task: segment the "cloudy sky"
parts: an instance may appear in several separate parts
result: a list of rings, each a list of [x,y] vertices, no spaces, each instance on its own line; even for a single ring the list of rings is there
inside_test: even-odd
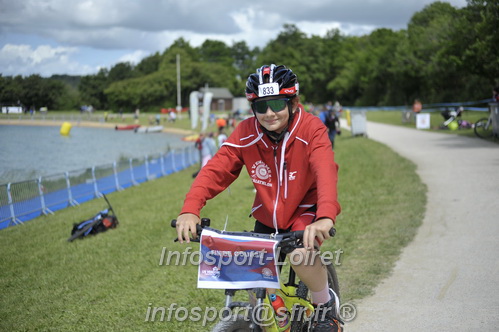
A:
[[[221,40],[230,46],[235,41],[245,41],[250,47],[263,46],[282,30],[283,24],[293,23],[304,33],[323,36],[331,28],[339,28],[342,33],[349,35],[361,35],[370,33],[374,28],[385,27],[395,30],[404,29],[413,14],[434,1],[432,0],[253,0],[248,1],[234,0],[0,0],[0,72],[3,76],[39,74],[46,77],[55,74],[84,75],[96,73],[101,67],[109,68],[118,62],[129,61],[135,64],[143,58],[156,52],[162,52],[181,36],[193,46],[199,46],[207,39]],[[457,7],[466,6],[466,0],[443,0]]]

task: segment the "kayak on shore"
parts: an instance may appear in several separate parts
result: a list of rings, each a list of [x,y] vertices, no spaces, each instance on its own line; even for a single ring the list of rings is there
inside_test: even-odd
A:
[[[162,132],[164,128],[163,126],[152,126],[150,127],[142,127],[134,129],[135,131],[135,133],[149,133]]]
[[[117,125],[115,126],[115,130],[134,130],[140,127],[140,125],[138,124],[133,124],[129,125]]]

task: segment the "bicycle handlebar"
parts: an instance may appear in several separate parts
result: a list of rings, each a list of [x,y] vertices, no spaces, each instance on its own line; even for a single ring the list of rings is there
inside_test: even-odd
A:
[[[257,233],[253,232],[225,232],[226,234],[244,236],[256,237],[267,238],[271,238],[273,237],[278,239],[282,242],[283,241],[289,240],[293,241],[302,240],[303,238],[304,231],[290,231],[292,232],[280,233],[274,236],[270,234]],[[196,239],[190,239],[194,242],[199,242],[199,237],[203,229],[210,226],[210,219],[206,218],[201,218],[201,224],[197,224],[196,227],[198,238]],[[334,238],[336,231],[333,226],[329,231],[329,235]],[[171,222],[171,227],[176,229],[176,224],[177,220],[174,218]],[[177,237],[174,241],[178,241]]]

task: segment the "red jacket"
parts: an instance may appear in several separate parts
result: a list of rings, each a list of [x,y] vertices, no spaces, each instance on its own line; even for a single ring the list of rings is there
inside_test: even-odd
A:
[[[319,118],[304,111],[300,105],[284,139],[277,145],[272,143],[267,135],[263,133],[256,118],[252,117],[241,122],[216,154],[197,176],[188,193],[181,213],[192,213],[198,215],[208,199],[212,198],[225,189],[238,177],[243,166],[247,169],[257,191],[252,210],[253,217],[269,227],[283,229],[290,228],[294,221],[310,207],[317,205],[316,219],[327,217],[334,221],[341,209],[337,199],[337,173],[338,167],[334,160],[334,153],[325,127]]]

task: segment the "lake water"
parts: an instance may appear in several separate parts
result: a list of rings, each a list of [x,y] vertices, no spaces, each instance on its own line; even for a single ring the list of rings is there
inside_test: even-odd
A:
[[[107,164],[117,161],[121,158],[138,158],[167,151],[169,147],[174,148],[183,148],[193,143],[181,141],[181,136],[172,134],[160,133],[139,134],[132,131],[117,131],[109,129],[78,127],[73,127],[69,136],[61,136],[60,127],[32,126],[10,126],[0,125],[0,184],[32,179],[42,176]]]

